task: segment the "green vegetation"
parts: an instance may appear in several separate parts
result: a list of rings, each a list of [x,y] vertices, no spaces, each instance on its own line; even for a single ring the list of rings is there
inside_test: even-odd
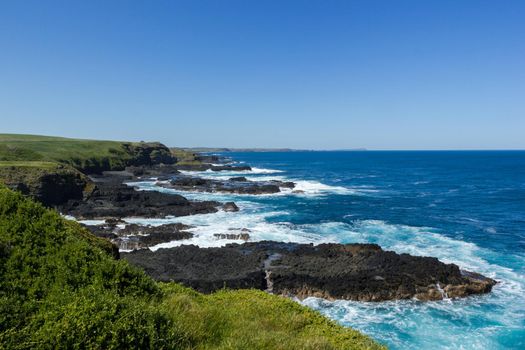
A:
[[[202,163],[196,158],[197,154],[193,152],[189,151],[179,148],[170,148],[170,150],[173,155],[173,156],[177,158],[177,164],[180,165],[197,165]]]
[[[70,166],[52,162],[34,161],[0,161],[0,182],[7,184],[13,184],[22,183],[29,187],[40,185],[44,176],[70,176],[75,177],[87,183],[87,177],[77,170]]]
[[[37,161],[56,162],[70,165],[84,172],[98,172],[106,170],[122,170],[128,165],[139,165],[161,163],[171,163],[175,161],[167,147],[159,143],[131,142],[88,140],[32,135],[0,134],[0,161]]]
[[[64,169],[66,167],[55,162],[37,161],[0,161],[0,169],[4,169],[12,167],[16,167],[23,168],[29,170],[38,168],[53,171],[60,169]]]
[[[115,260],[113,246],[106,241],[92,235],[77,223],[63,219],[58,213],[0,185],[0,348],[18,349],[39,348],[131,348],[172,349],[377,349],[381,347],[368,338],[353,330],[336,325],[316,312],[287,299],[252,290],[238,291],[223,291],[210,295],[203,295],[174,283],[160,284],[155,282],[138,269],[121,260]]]

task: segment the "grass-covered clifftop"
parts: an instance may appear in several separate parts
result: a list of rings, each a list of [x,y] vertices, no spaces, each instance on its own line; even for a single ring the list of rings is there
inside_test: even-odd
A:
[[[194,165],[202,163],[198,159],[198,154],[196,154],[196,153],[179,148],[171,147],[173,148],[170,148],[171,153],[177,158],[177,163],[181,165]]]
[[[173,163],[177,160],[171,153],[169,148],[158,142],[132,142],[110,141],[75,139],[35,135],[5,134],[0,134],[0,161],[35,161],[56,162],[72,166],[81,171],[87,173],[100,172],[106,170],[121,170],[128,165],[147,165],[159,163]]]
[[[42,348],[55,349],[78,348],[225,349],[377,349],[381,347],[368,338],[353,330],[336,325],[316,312],[287,299],[252,290],[236,291],[223,291],[209,295],[203,295],[174,283],[158,284],[141,271],[114,257],[114,249],[107,241],[95,237],[78,224],[64,219],[55,212],[0,185],[0,348],[17,349]]]

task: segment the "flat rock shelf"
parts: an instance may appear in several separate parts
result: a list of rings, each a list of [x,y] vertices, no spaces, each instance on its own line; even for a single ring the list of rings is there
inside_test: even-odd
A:
[[[152,277],[161,281],[176,281],[206,293],[212,292],[225,287],[234,289],[251,288],[270,291],[275,294],[297,297],[301,299],[313,296],[328,299],[343,299],[363,301],[378,301],[408,299],[417,299],[422,301],[464,297],[490,292],[496,281],[476,273],[460,270],[457,265],[443,263],[433,257],[419,257],[387,251],[374,244],[326,244],[316,245],[265,241],[240,244],[232,244],[219,248],[201,248],[190,245],[158,250],[154,252],[147,249],[120,254],[123,258],[144,269]]]

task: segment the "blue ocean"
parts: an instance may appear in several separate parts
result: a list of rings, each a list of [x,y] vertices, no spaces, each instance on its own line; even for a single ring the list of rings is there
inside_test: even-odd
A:
[[[370,303],[347,301],[328,301],[316,298],[309,298],[300,302],[345,325],[358,329],[392,349],[525,349],[525,151],[363,151],[335,152],[296,152],[224,153],[232,162],[251,165],[254,170],[245,172],[200,172],[195,175],[207,177],[245,176],[252,179],[276,179],[293,181],[297,183],[295,190],[272,195],[250,196],[192,193],[183,193],[190,198],[235,201],[242,210],[236,213],[223,212],[173,219],[194,225],[195,237],[187,242],[174,242],[158,245],[163,247],[189,243],[204,246],[214,246],[225,243],[214,238],[213,233],[249,228],[252,240],[271,240],[320,243],[325,242],[370,242],[379,244],[383,249],[423,256],[432,256],[493,278],[499,282],[491,294],[458,300],[446,300],[434,302],[405,301]],[[171,191],[154,186],[154,182],[139,182],[141,188]]]

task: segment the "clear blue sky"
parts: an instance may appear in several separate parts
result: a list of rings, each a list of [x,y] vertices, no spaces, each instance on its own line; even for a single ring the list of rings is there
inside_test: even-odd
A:
[[[177,146],[282,147],[322,149],[366,147],[372,149],[525,149],[525,1],[412,0],[310,1],[225,0],[149,1],[114,0],[56,1],[0,0],[0,132],[48,134],[73,137],[136,140],[157,140]]]

